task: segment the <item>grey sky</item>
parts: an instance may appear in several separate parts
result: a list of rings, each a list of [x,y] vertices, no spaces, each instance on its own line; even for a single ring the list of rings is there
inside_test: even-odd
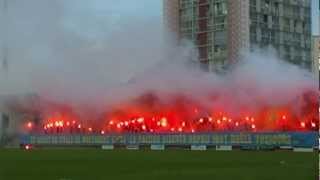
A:
[[[119,0],[114,1],[112,0],[70,0],[65,3],[66,10],[65,8],[64,24],[74,31],[83,35],[90,36],[90,38],[95,37],[93,36],[101,37],[101,34],[111,34],[122,29],[123,25],[131,22],[146,21],[158,22],[160,24],[161,20],[162,8],[162,0],[141,0],[137,1]],[[112,6],[110,6],[110,2],[112,2]]]
[[[128,2],[127,0],[118,0],[114,2],[112,6],[107,6],[109,5],[96,7],[98,10],[107,9],[117,14],[113,18],[119,19],[124,18],[128,18],[128,16],[132,17],[136,16],[135,17],[139,16],[139,18],[144,17],[153,17],[153,18],[157,17],[157,18],[161,17],[162,13],[162,0],[141,0],[137,2],[137,1],[132,1]],[[313,34],[317,34],[318,35],[320,34],[319,25],[319,0],[312,0],[312,28]],[[103,4],[103,0],[93,0],[98,2],[100,1],[99,5]]]

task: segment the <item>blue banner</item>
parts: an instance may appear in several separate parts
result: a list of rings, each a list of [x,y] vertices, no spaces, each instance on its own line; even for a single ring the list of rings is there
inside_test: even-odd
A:
[[[130,145],[148,145],[152,144],[167,145],[219,145],[242,146],[281,146],[304,147],[318,147],[318,132],[304,132],[282,133],[237,133],[231,132],[229,133],[212,133],[180,134],[120,134],[98,135],[23,135],[21,138],[21,144],[48,145],[109,145],[113,144]]]

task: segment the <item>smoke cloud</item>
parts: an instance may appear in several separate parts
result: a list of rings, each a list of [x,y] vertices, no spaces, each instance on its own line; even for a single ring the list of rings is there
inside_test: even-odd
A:
[[[108,6],[107,2],[98,0],[92,1],[63,1],[59,0],[49,1],[34,0],[28,1],[15,0],[9,2],[7,26],[8,32],[2,36],[7,36],[9,49],[9,74],[1,70],[1,94],[47,93],[60,100],[76,100],[91,96],[102,93],[112,86],[125,83],[136,74],[160,61],[162,57],[161,53],[163,44],[162,29],[159,18],[155,22],[153,17],[142,17],[136,14],[145,4],[138,4],[123,15],[117,8],[126,7],[123,1],[115,2],[115,9],[99,8],[99,6]]]
[[[144,4],[140,2],[128,9],[124,1],[114,2],[117,8],[110,10],[103,8],[110,1],[58,0],[10,0],[9,6],[7,26],[8,31],[6,35],[9,49],[9,72],[0,71],[0,95],[11,95],[33,93],[51,101],[69,105],[81,112],[89,107],[97,112],[101,112],[116,105],[130,101],[146,93],[151,92],[157,95],[162,103],[169,103],[172,95],[182,95],[201,103],[204,107],[217,108],[223,105],[229,113],[239,112],[239,107],[244,105],[250,109],[258,108],[260,101],[268,105],[281,105],[291,102],[306,90],[316,91],[317,86],[314,78],[310,72],[280,60],[272,50],[256,51],[249,54],[230,72],[224,75],[201,71],[196,63],[197,56],[191,43],[187,42],[179,46],[168,40],[161,21],[161,16],[148,16],[144,13],[140,14],[147,6],[153,6],[153,3]],[[212,93],[217,95],[212,103]],[[130,12],[123,15],[123,11]]]

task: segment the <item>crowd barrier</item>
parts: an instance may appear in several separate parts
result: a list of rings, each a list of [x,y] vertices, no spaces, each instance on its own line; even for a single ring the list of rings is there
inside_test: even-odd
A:
[[[233,132],[226,132],[222,133],[203,133],[181,134],[117,134],[95,135],[48,135],[36,134],[22,135],[20,139],[20,144],[47,145],[68,145],[72,146],[83,145],[178,145],[190,145],[223,146],[275,146],[279,147],[283,146],[296,147],[318,147],[319,142],[317,137],[319,136],[317,132],[298,132],[274,133],[276,132],[268,133],[247,133],[241,132],[237,133]]]

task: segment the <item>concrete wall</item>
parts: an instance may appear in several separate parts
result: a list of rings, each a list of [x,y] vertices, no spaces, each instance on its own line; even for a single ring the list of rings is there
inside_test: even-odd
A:
[[[179,35],[179,25],[180,27],[179,20],[179,0],[164,0],[163,3],[163,9],[164,23],[165,25],[171,33],[175,33],[173,34],[178,37]]]
[[[312,55],[313,59],[312,66],[312,70],[316,78],[319,80],[318,77],[319,79],[319,68],[320,52],[320,36],[315,36],[313,37],[312,50],[313,48]]]
[[[249,13],[249,0],[229,0],[228,3],[228,60],[232,63],[234,62],[240,57],[241,53],[249,50],[250,40],[250,33],[249,24],[250,20]]]

